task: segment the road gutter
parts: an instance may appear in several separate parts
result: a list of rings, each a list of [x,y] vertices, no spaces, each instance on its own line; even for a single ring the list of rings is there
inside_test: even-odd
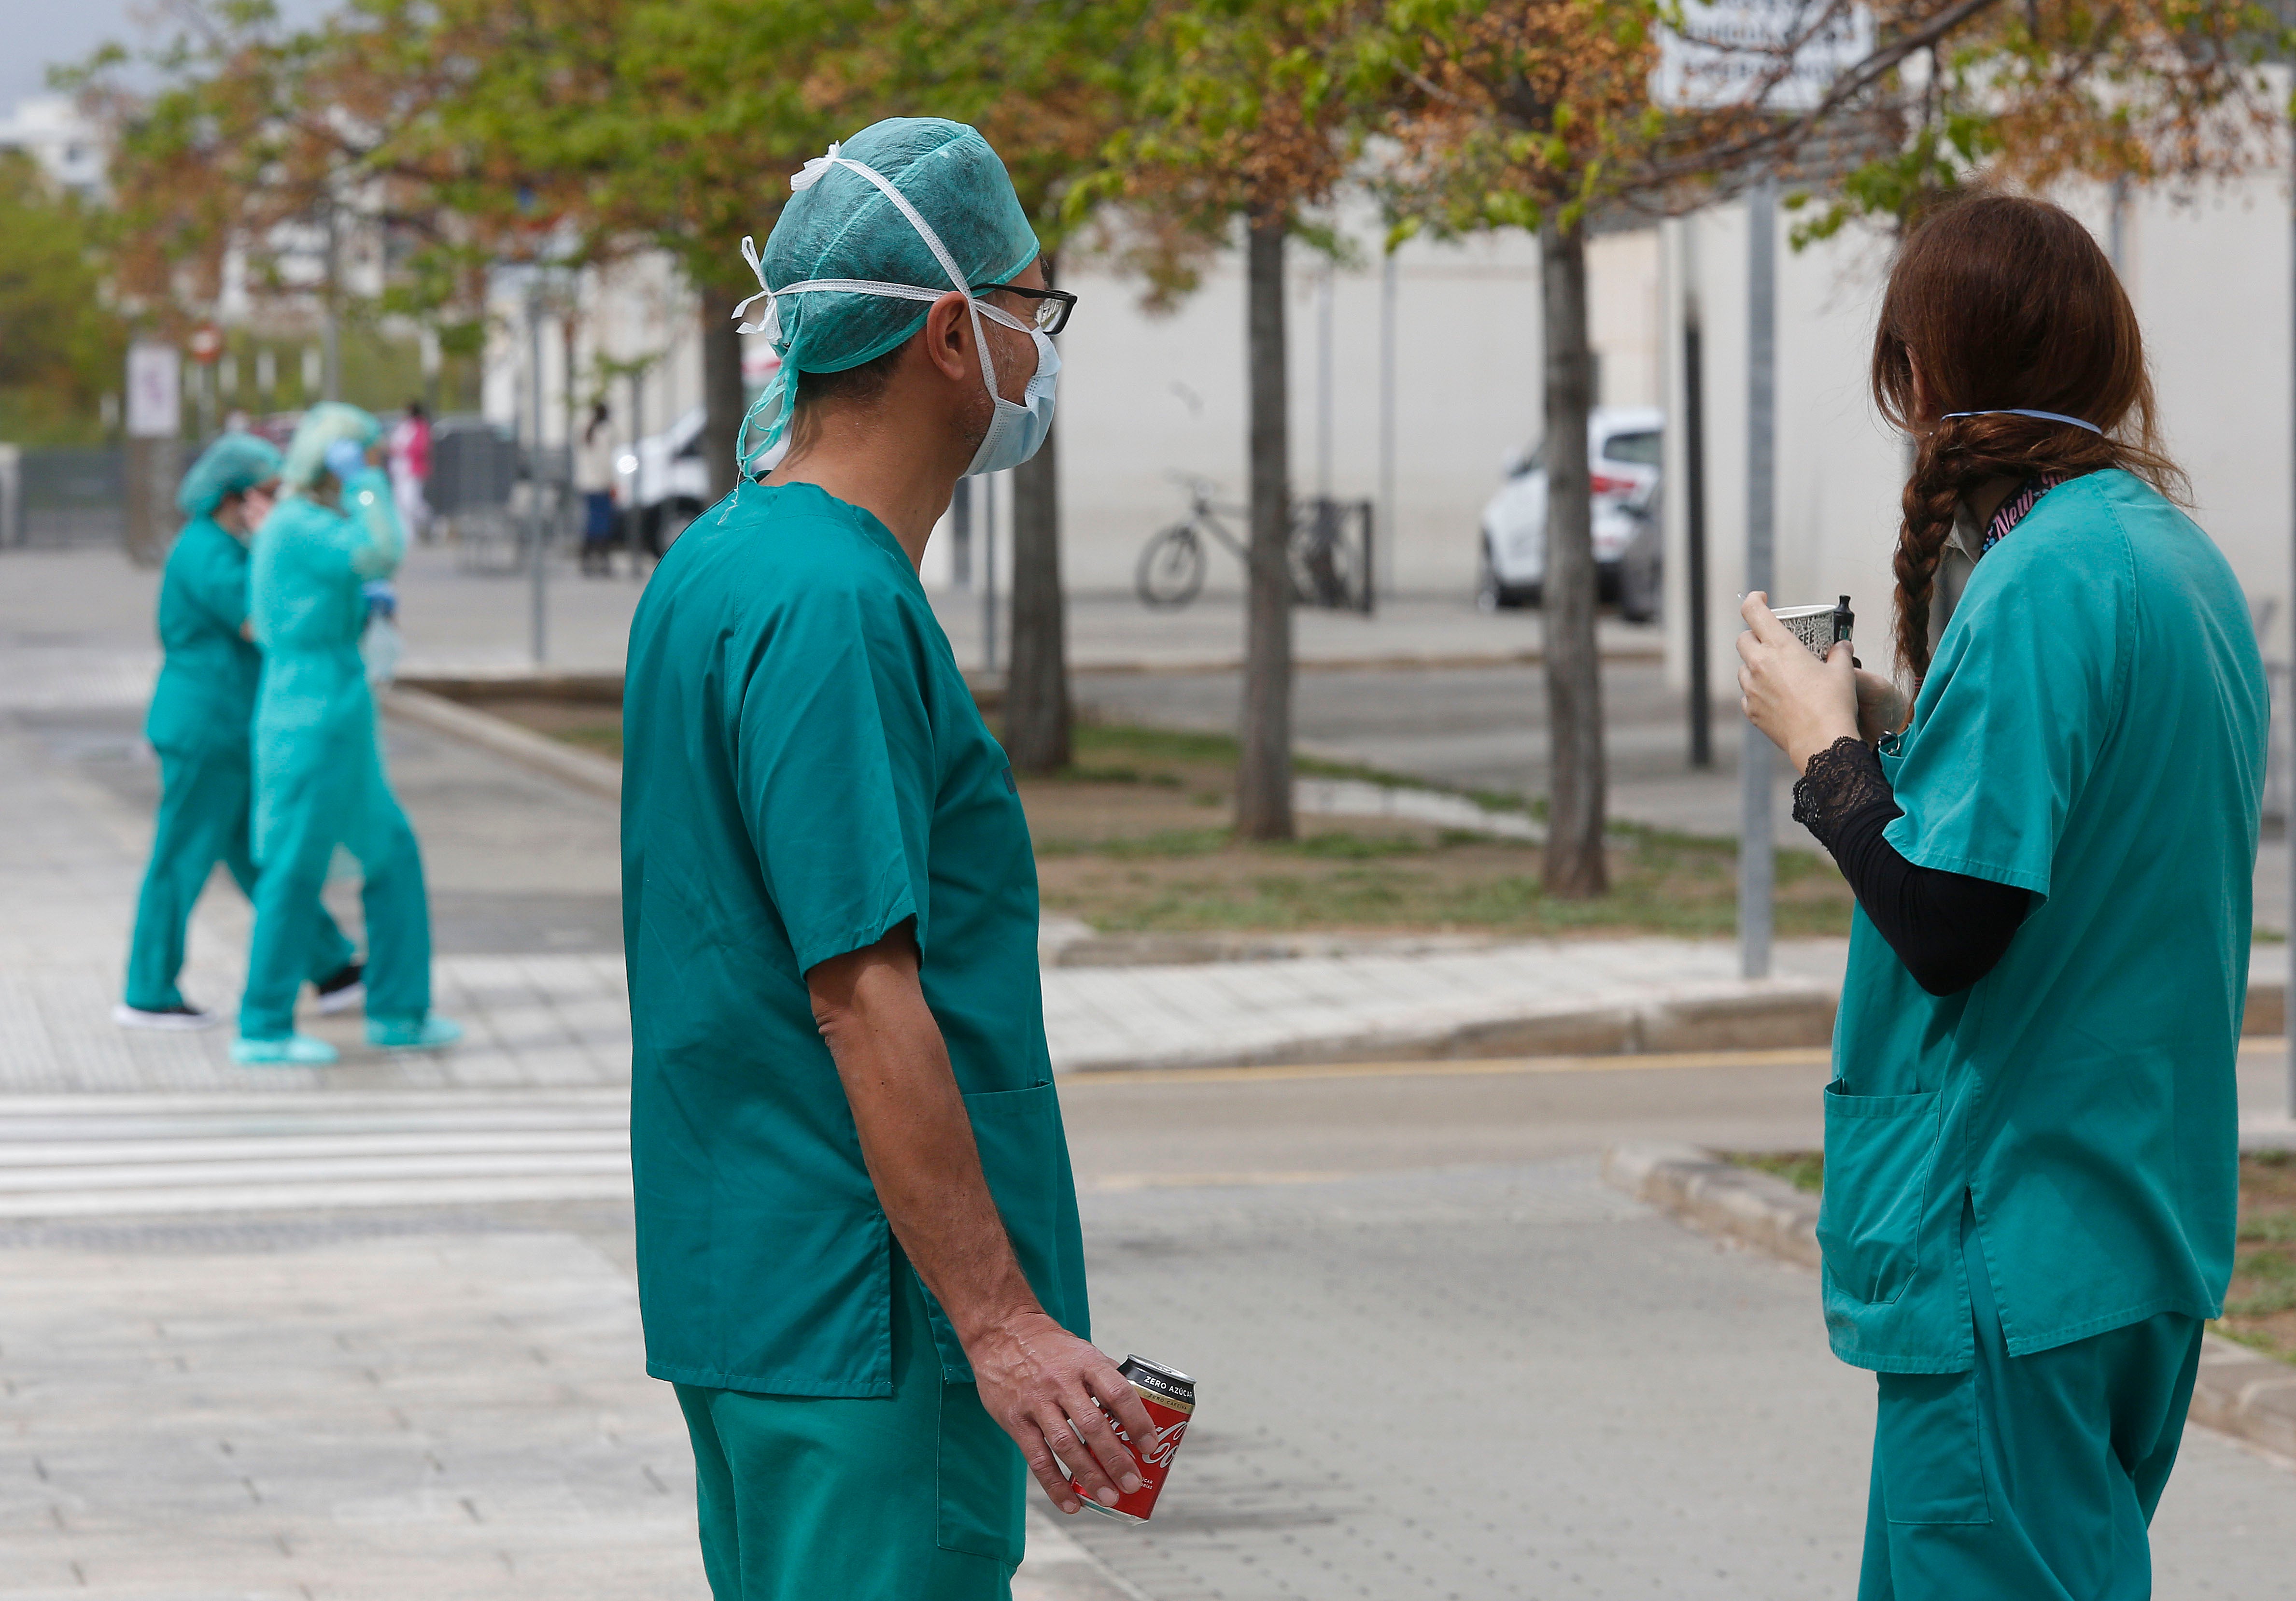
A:
[[[1816,1230],[1819,1199],[1773,1176],[1730,1163],[1710,1151],[1686,1145],[1629,1144],[1607,1148],[1601,1167],[1605,1180],[1698,1230],[1813,1269],[1820,1264]],[[2296,1458],[2296,1366],[2278,1361],[2211,1333],[2205,1335],[2190,1412],[2191,1418],[2283,1457]]]

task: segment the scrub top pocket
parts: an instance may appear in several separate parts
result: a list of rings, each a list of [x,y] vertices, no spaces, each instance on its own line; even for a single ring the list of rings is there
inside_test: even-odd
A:
[[[1940,1127],[1940,1096],[1937,1091],[1885,1097],[1847,1095],[1838,1080],[1829,1085],[1824,1098],[1824,1179],[1816,1233],[1827,1277],[1837,1292],[1868,1305],[1891,1304],[1904,1293],[1915,1275],[1926,1192],[1936,1155]]]

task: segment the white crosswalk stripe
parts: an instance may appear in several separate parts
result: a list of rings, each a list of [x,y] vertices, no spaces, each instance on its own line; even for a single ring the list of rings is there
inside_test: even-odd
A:
[[[343,1208],[626,1198],[631,1194],[626,1090],[571,1088],[549,1090],[230,1095],[95,1095],[0,1098],[0,1219],[16,1219],[246,1211],[312,1211]]]

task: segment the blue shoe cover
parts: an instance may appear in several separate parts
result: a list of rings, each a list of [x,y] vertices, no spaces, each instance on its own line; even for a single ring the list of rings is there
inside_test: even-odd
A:
[[[461,1039],[463,1031],[458,1023],[433,1014],[422,1018],[368,1018],[365,1028],[368,1044],[378,1047],[397,1050],[441,1048]]]
[[[251,1066],[263,1065],[319,1066],[332,1064],[339,1059],[335,1048],[322,1039],[297,1033],[284,1039],[235,1039],[229,1052],[234,1063]]]

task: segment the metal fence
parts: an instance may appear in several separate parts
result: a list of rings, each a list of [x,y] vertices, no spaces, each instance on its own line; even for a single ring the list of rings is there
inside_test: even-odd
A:
[[[1374,609],[1374,506],[1370,500],[1344,500],[1318,497],[1296,501],[1289,553],[1295,599],[1298,603],[1370,614]]]
[[[123,447],[13,448],[0,456],[0,547],[45,548],[124,544],[127,528],[127,479],[124,447]],[[167,474],[171,486],[182,471],[178,461]]]

